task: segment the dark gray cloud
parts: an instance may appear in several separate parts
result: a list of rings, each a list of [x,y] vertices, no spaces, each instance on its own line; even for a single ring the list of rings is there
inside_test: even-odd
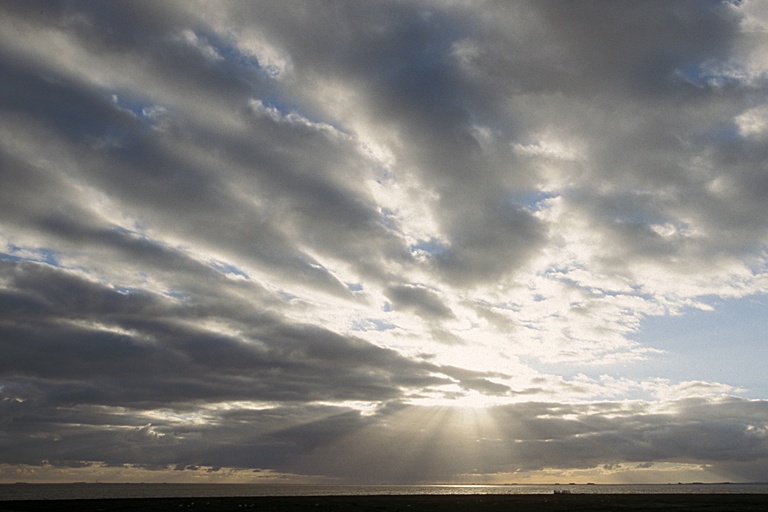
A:
[[[9,464],[59,467],[240,468],[372,482],[437,481],[519,472],[601,468],[607,473],[704,464],[716,475],[765,480],[765,401],[721,396],[740,393],[739,385],[648,373],[635,380],[621,376],[628,365],[659,353],[632,340],[643,320],[723,298],[765,293],[768,195],[765,19],[753,1],[542,2],[334,1],[322,6],[293,2],[5,1],[0,18],[0,471]]]
[[[412,310],[419,315],[429,319],[436,319],[452,317],[453,315],[449,307],[442,303],[439,296],[425,288],[414,286],[392,286],[387,291],[387,295],[393,302],[395,309],[401,309]]]
[[[764,429],[765,404],[734,399],[715,403],[696,399],[671,405],[676,409],[657,414],[642,407],[633,410],[622,403],[603,403],[590,406],[535,403],[493,407],[467,430],[467,418],[458,411],[444,408],[388,407],[373,415],[360,415],[357,411],[331,406],[301,407],[288,405],[260,410],[208,411],[206,424],[178,421],[195,415],[195,410],[183,411],[149,423],[123,415],[120,428],[112,427],[119,413],[85,407],[38,409],[37,415],[21,412],[30,405],[3,401],[7,434],[12,440],[5,457],[8,462],[35,463],[56,453],[64,460],[98,460],[117,465],[127,463],[163,466],[169,463],[219,467],[268,467],[287,472],[328,475],[358,482],[402,482],[446,480],[457,474],[516,473],[552,468],[583,469],[608,466],[615,470],[624,465],[652,468],[653,464],[686,462],[731,467],[743,461],[742,476],[757,482],[765,477],[764,463],[768,455]]]
[[[3,372],[11,382],[18,381],[64,401],[109,405],[136,403],[146,407],[203,400],[284,400],[295,401],[332,400],[380,400],[400,397],[403,389],[447,382],[446,377],[431,376],[440,369],[435,365],[408,360],[395,352],[313,326],[288,325],[277,316],[266,313],[237,314],[237,305],[218,305],[216,296],[207,304],[133,291],[118,291],[68,272],[58,271],[38,265],[3,262],[3,275],[10,285],[2,294],[3,316],[9,320],[2,322]],[[199,324],[219,319],[229,321],[239,334],[226,334]],[[197,300],[207,300],[198,292]]]
[[[441,424],[439,431],[421,431],[415,434],[407,428],[388,433],[379,425],[372,425],[351,440],[355,448],[374,446],[378,468],[373,470],[374,479],[407,481],[413,479],[437,480],[450,478],[454,474],[496,472],[511,473],[557,467],[586,469],[622,461],[644,464],[648,461],[683,461],[706,462],[728,460],[766,460],[765,436],[756,432],[754,425],[760,423],[764,405],[735,400],[722,406],[722,410],[738,413],[737,418],[722,416],[721,404],[694,401],[682,404],[676,414],[655,414],[647,410],[627,411],[622,404],[608,403],[585,407],[571,405],[531,403],[492,408],[484,421],[477,421],[473,430],[467,431],[465,421],[453,411],[408,410],[398,413],[421,426]],[[395,453],[375,448],[380,435],[389,439],[383,446],[396,445],[403,449]],[[336,444],[311,459],[318,471],[322,459],[341,444]],[[749,475],[755,482],[766,474],[758,470]],[[337,471],[353,463],[345,459],[336,466]]]

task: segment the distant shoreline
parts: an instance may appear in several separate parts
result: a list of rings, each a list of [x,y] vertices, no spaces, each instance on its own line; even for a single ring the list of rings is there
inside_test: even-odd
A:
[[[624,511],[655,509],[669,511],[682,510],[693,512],[699,510],[711,512],[728,511],[763,511],[768,505],[768,494],[593,494],[544,495],[520,494],[432,495],[298,496],[161,498],[96,499],[0,501],[0,512],[37,512],[66,509],[81,512],[108,512],[128,509],[158,512],[171,511],[197,511],[220,512],[255,510],[262,512],[317,510],[351,511],[360,512],[376,510],[382,512],[399,510],[452,512],[465,510],[479,512],[485,511],[512,510],[519,512],[555,512],[571,510]]]

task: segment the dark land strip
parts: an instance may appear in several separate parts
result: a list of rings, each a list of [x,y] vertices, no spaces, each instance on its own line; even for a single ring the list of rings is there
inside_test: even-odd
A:
[[[311,511],[331,510],[340,512],[387,511],[413,512],[418,511],[478,511],[543,512],[576,511],[604,512],[650,511],[727,512],[738,511],[768,511],[768,494],[571,494],[567,495],[424,495],[256,497],[95,499],[55,500],[0,501],[0,512],[26,512],[59,511],[86,512],[151,511],[163,512],[210,511],[214,512],[235,511]]]

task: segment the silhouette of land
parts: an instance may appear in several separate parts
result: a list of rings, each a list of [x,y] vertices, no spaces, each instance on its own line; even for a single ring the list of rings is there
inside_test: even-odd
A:
[[[626,511],[655,510],[696,512],[755,511],[768,510],[768,494],[559,494],[555,495],[430,495],[262,497],[164,498],[0,501],[0,512],[38,512],[54,510],[70,510],[74,512],[151,511],[208,511],[213,512],[236,511],[306,511],[332,510],[341,512],[386,511],[439,511],[443,512],[474,511],[556,512],[565,511]]]

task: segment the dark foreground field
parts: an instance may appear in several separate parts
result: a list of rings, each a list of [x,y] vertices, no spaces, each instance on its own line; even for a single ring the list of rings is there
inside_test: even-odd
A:
[[[399,496],[277,497],[121,499],[15,501],[0,501],[0,512],[31,512],[64,510],[76,512],[121,511],[304,511],[310,510],[357,511],[439,511],[443,512],[460,511],[503,511],[526,512],[571,511],[742,511],[768,511],[768,495],[752,494],[653,494],[572,494],[568,495],[439,495]]]

